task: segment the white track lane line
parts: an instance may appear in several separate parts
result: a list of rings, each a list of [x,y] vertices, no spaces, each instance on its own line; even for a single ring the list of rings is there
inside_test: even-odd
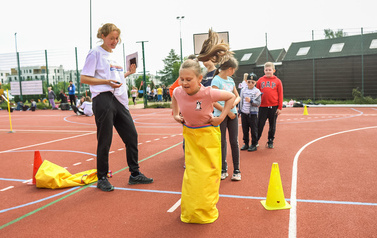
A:
[[[181,203],[181,199],[180,199],[166,212],[170,213],[174,212],[180,205]]]
[[[23,149],[33,147],[47,144],[61,141],[71,139],[88,135],[94,134],[97,132],[89,132],[91,133],[87,133],[75,136],[69,137],[64,138],[50,141],[37,144],[35,144],[27,146],[17,148],[4,151],[0,151],[0,154],[9,152]]]
[[[339,132],[327,135],[316,139],[308,143],[302,147],[301,148],[296,154],[294,158],[292,172],[292,179],[291,190],[290,205],[293,207],[290,209],[289,226],[289,232],[288,237],[291,238],[296,238],[297,236],[297,216],[296,212],[297,208],[297,173],[298,169],[297,163],[298,165],[298,159],[302,151],[307,147],[312,144],[322,139],[336,135],[363,130],[372,129],[376,129],[377,127],[377,126],[373,126],[371,127],[367,127],[349,130]]]
[[[14,188],[14,186],[10,186],[8,187],[0,190],[0,192],[1,192]]]

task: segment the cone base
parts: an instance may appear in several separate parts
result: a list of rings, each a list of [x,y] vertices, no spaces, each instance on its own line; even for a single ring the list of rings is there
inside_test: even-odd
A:
[[[268,210],[277,210],[290,209],[291,207],[291,205],[287,202],[285,200],[285,205],[283,206],[275,207],[267,206],[266,201],[267,200],[262,200],[261,203],[267,211]]]

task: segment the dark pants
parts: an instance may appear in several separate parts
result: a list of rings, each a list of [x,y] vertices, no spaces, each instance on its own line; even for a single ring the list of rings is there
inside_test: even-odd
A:
[[[222,166],[222,172],[226,172],[227,170],[227,163],[226,159],[227,155],[227,147],[226,134],[226,130],[228,127],[228,131],[230,144],[232,155],[233,162],[233,166],[234,170],[239,170],[240,164],[239,150],[238,139],[238,117],[231,119],[230,119],[227,115],[224,120],[220,125],[221,134]]]
[[[257,114],[247,114],[241,113],[241,120],[242,124],[243,138],[244,144],[249,145],[249,130],[250,128],[252,143],[252,145],[256,146],[258,142],[258,118]]]
[[[269,123],[268,140],[272,140],[273,141],[275,137],[276,125],[277,115],[276,113],[278,106],[273,106],[271,107],[261,107],[259,108],[258,119],[258,142],[261,137],[266,120],[268,119]]]
[[[71,106],[74,105],[76,106],[76,99],[75,95],[69,95],[70,102]]]
[[[115,98],[111,92],[106,92],[100,94],[93,98],[93,110],[97,127],[97,139],[98,143],[97,148],[97,175],[99,179],[106,176],[109,169],[109,152],[112,141],[113,133],[113,126],[114,126],[126,147],[126,155],[130,173],[139,172],[138,157],[138,135],[131,116],[130,112]]]

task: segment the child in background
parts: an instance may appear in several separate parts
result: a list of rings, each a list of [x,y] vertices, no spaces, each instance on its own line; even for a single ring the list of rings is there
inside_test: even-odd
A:
[[[93,116],[92,103],[92,101],[90,97],[88,96],[86,96],[83,101],[78,108],[74,106],[72,106],[73,109],[76,114],[79,115]]]
[[[138,91],[136,87],[134,86],[133,85],[131,92],[131,94],[134,105],[136,105],[136,98],[138,94]]]
[[[275,137],[276,125],[277,116],[281,114],[283,103],[283,87],[281,82],[279,78],[274,75],[275,69],[275,65],[271,62],[267,62],[264,66],[264,71],[265,75],[258,80],[256,87],[261,91],[262,95],[262,99],[261,104],[259,108],[258,121],[258,142],[261,137],[265,123],[268,118],[269,124],[268,141],[266,147],[271,149],[274,148],[273,142]]]
[[[242,128],[243,132],[243,137],[244,145],[240,150],[248,150],[249,152],[257,150],[258,136],[258,108],[261,103],[261,93],[259,89],[254,86],[258,80],[257,76],[253,73],[247,75],[246,81],[248,86],[242,89],[240,97],[241,98],[239,106],[239,111],[241,115]],[[252,142],[249,148],[249,127],[251,134]]]
[[[51,87],[48,87],[48,99],[52,107],[52,109],[55,109],[56,108],[54,100],[56,97],[55,93],[53,92]]]
[[[31,104],[30,109],[31,111],[35,111],[37,107],[37,105],[35,101],[33,100],[35,99],[31,99]]]
[[[241,174],[239,166],[240,164],[238,140],[238,122],[236,105],[239,103],[240,99],[238,92],[235,86],[234,80],[230,77],[234,74],[238,67],[238,61],[233,57],[233,53],[229,49],[229,45],[224,43],[218,43],[218,35],[210,30],[209,33],[209,37],[204,43],[201,51],[198,57],[199,60],[206,61],[210,59],[221,66],[216,70],[215,75],[211,83],[211,86],[216,89],[221,89],[233,93],[236,98],[233,103],[232,108],[220,125],[221,134],[222,164],[222,169],[221,178],[222,180],[228,177],[226,157],[227,155],[226,129],[228,128],[230,145],[231,145],[233,164],[233,173],[232,180],[237,181],[241,180]],[[224,101],[219,101],[214,104],[214,116],[219,116],[224,109]],[[212,55],[212,52],[217,52],[217,55]]]
[[[158,85],[157,91],[156,89],[157,93],[157,100],[158,102],[162,102],[163,90],[160,85],[159,87]]]
[[[181,221],[188,223],[213,223],[218,217],[218,211],[216,207],[219,197],[219,191],[221,171],[221,167],[220,156],[221,152],[220,131],[218,126],[227,115],[233,105],[235,97],[232,93],[221,90],[217,90],[210,87],[204,87],[201,83],[202,78],[200,65],[198,61],[189,59],[184,62],[180,69],[180,86],[173,91],[172,104],[174,119],[178,122],[184,124],[183,133],[186,145],[185,153],[186,169],[184,175],[182,187],[181,210]],[[213,102],[224,101],[222,113],[216,117],[212,117],[213,107]]]

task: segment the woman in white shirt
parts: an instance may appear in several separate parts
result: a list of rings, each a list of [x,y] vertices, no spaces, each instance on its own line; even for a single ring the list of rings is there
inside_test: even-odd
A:
[[[112,191],[114,188],[107,179],[107,174],[109,170],[109,150],[111,145],[113,133],[113,125],[120,136],[126,147],[126,153],[127,161],[131,174],[129,180],[129,184],[143,184],[152,183],[154,179],[145,177],[139,170],[138,157],[138,135],[131,115],[128,106],[128,97],[127,88],[124,78],[136,72],[136,65],[133,63],[125,74],[123,68],[113,60],[112,52],[120,42],[120,29],[110,22],[100,27],[96,36],[103,41],[103,44],[92,49],[88,54],[81,75],[81,83],[89,84],[93,103],[92,105],[97,127],[97,172],[98,180],[97,187],[103,191]]]

